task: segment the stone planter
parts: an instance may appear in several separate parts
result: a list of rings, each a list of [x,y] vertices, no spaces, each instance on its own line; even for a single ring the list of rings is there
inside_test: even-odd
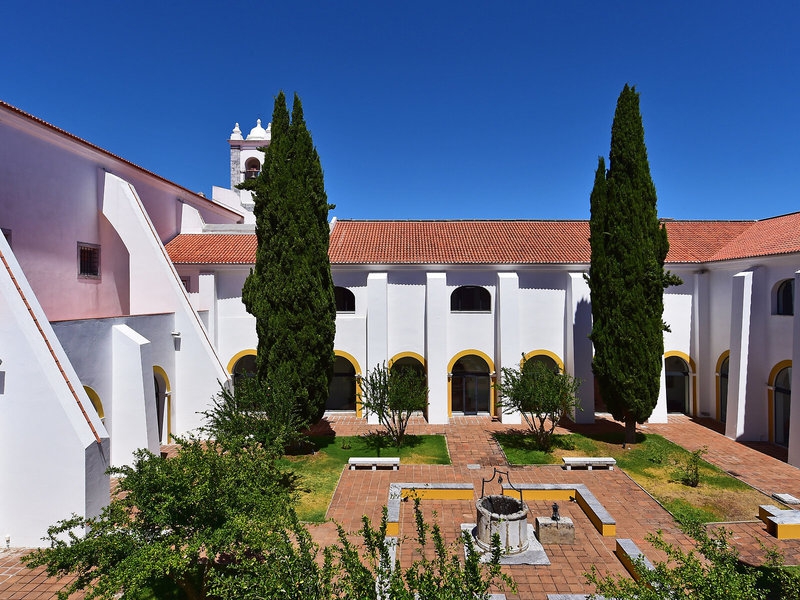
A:
[[[495,533],[499,534],[501,549],[508,554],[516,554],[528,550],[528,525],[527,521],[528,507],[524,502],[509,496],[499,495],[489,495],[481,498],[476,502],[477,514],[477,523],[475,535],[476,544],[483,550],[487,551],[491,550],[491,540]]]

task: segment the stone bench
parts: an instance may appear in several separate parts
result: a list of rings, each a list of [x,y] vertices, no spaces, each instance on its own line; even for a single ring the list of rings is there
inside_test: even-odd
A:
[[[611,457],[563,457],[563,467],[570,471],[574,467],[584,467],[589,470],[593,470],[593,467],[613,469],[616,464],[616,460]]]
[[[643,567],[648,570],[653,570],[654,566],[646,557],[631,539],[624,538],[616,540],[616,548],[615,553],[620,561],[633,578],[637,580],[640,579],[639,567],[638,560],[641,559]]]
[[[515,486],[516,490],[522,490],[523,500],[562,500],[566,501],[574,499],[601,535],[608,537],[616,536],[616,522],[602,504],[584,484],[532,484],[522,483]],[[503,490],[505,495],[515,495],[519,493],[506,484],[503,484]]]
[[[375,470],[379,467],[390,467],[394,470],[398,470],[400,462],[400,457],[351,457],[348,462],[349,468],[350,470],[354,470],[358,467],[370,467]]]
[[[786,510],[772,505],[761,505],[759,508],[759,519],[766,524],[768,533],[778,539],[800,539],[800,510],[790,509]]]

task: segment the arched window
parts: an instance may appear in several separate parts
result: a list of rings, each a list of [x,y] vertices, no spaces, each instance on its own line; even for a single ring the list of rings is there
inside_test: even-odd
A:
[[[462,286],[455,289],[451,295],[451,312],[491,312],[491,296],[488,290],[479,286]]]
[[[779,283],[776,288],[775,307],[775,314],[780,315],[793,315],[794,293],[794,279],[788,279]]]
[[[159,443],[165,443],[164,432],[164,426],[167,406],[168,390],[168,384],[165,377],[165,372],[159,367],[154,367],[154,376],[155,402]]]
[[[774,386],[774,435],[773,439],[776,444],[784,446],[788,446],[789,436],[789,427],[791,396],[791,367],[787,367],[780,370],[775,377]]]
[[[99,396],[94,389],[88,386],[83,386],[85,391],[102,422],[105,424],[105,419],[104,408],[101,400]]]
[[[351,313],[355,312],[355,296],[349,289],[337,286],[334,289],[336,309],[337,312],[347,312]]]
[[[249,158],[245,164],[245,179],[255,179],[260,174],[261,166],[260,161],[256,158]]]

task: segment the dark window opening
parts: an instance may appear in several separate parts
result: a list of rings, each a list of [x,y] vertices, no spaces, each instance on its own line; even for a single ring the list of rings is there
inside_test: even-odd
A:
[[[488,290],[479,286],[461,286],[453,291],[451,295],[451,312],[491,312],[491,296]]]
[[[80,243],[78,245],[78,257],[79,267],[78,276],[88,278],[100,278],[100,246],[96,245]]]
[[[789,279],[780,283],[777,288],[776,297],[776,314],[781,315],[793,315],[794,293],[794,279]]]
[[[355,312],[355,297],[353,293],[346,288],[337,286],[334,290],[335,296],[336,312]]]
[[[245,180],[254,179],[258,177],[260,173],[261,165],[258,159],[251,158],[246,161],[245,166]]]

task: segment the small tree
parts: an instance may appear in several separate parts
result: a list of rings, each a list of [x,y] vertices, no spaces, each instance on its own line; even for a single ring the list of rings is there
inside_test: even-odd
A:
[[[539,360],[523,360],[522,369],[512,368],[503,368],[501,381],[496,385],[501,397],[501,407],[505,414],[518,412],[522,414],[540,449],[548,451],[551,446],[553,432],[561,418],[580,408],[580,400],[577,395],[580,384],[579,380],[566,373],[562,374]]]
[[[425,381],[424,375],[409,367],[401,367],[390,369],[384,363],[367,372],[361,382],[360,401],[363,409],[377,415],[380,422],[386,429],[388,435],[399,448],[402,443],[410,418],[415,411],[423,410],[427,404],[428,390]]]

